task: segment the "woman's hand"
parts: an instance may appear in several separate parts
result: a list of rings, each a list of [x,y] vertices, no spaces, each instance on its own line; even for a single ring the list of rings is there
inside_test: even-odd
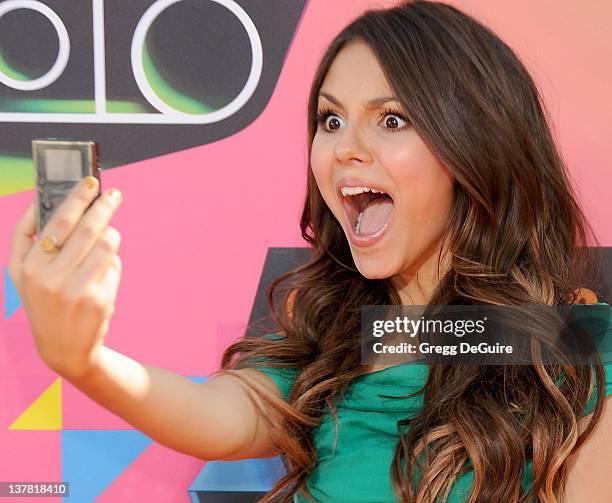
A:
[[[120,233],[108,225],[121,200],[121,193],[116,189],[107,190],[87,209],[98,193],[98,181],[92,176],[80,181],[54,213],[41,233],[41,240],[36,240],[35,201],[31,204],[15,226],[8,269],[10,277],[15,285],[27,315],[38,353],[43,360],[52,370],[67,378],[83,377],[96,364],[113,311],[121,274],[121,262],[117,253],[120,243]],[[55,238],[59,250],[43,245],[51,243],[50,236]]]

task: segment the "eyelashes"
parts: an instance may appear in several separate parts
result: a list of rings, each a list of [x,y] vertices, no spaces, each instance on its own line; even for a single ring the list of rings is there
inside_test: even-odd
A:
[[[406,125],[393,128],[385,127],[386,130],[393,133],[401,131],[409,127],[411,122],[401,113],[391,108],[386,108],[379,114],[379,120],[383,119],[387,116],[395,116],[407,123]],[[335,111],[328,107],[324,107],[316,112],[316,120],[319,127],[323,127],[326,132],[331,132],[335,130],[328,130],[325,126],[328,118],[337,114]]]

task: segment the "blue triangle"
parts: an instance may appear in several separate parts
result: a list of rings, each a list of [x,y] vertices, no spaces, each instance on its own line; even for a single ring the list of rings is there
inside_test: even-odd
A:
[[[7,319],[21,306],[21,302],[16,289],[8,273],[8,267],[4,265],[3,269],[4,273],[4,290],[5,302],[4,311],[5,313],[4,318]]]
[[[62,480],[69,482],[69,495],[64,499],[65,503],[72,502],[86,503],[93,502],[153,441],[138,431],[134,430],[62,430]]]
[[[208,378],[208,376],[198,377],[200,376],[187,376],[187,378],[197,383],[201,383],[207,380]]]
[[[190,494],[197,493],[203,494],[221,491],[230,493],[235,492],[268,492],[280,478],[287,473],[281,455],[270,458],[262,458],[244,459],[233,461],[208,461],[194,480],[188,490]],[[204,502],[209,498],[203,497]]]

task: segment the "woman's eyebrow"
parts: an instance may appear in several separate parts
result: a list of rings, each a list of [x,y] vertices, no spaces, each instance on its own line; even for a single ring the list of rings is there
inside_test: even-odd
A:
[[[375,98],[369,101],[365,104],[365,108],[370,109],[374,109],[388,102],[395,101],[400,102],[397,98],[393,96],[387,96]],[[319,97],[324,97],[332,103],[340,108],[344,108],[338,99],[328,93],[322,91],[319,93]]]

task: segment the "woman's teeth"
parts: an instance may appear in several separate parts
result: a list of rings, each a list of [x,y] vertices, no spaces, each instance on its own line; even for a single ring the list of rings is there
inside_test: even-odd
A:
[[[381,193],[386,193],[383,191],[378,190],[368,187],[342,187],[341,192],[343,196],[351,196],[366,192]]]
[[[341,192],[344,197],[351,197],[358,196],[361,194],[370,193],[369,196],[364,196],[358,200],[353,200],[357,203],[359,212],[355,224],[355,233],[360,235],[362,217],[366,206],[375,198],[374,194],[382,194],[388,197],[386,192],[369,187],[361,186],[363,187],[352,187],[346,186],[341,188]]]
[[[366,207],[372,199],[364,199],[361,203],[360,205],[359,212],[356,223],[355,228],[355,230],[356,234],[360,234],[360,226],[364,211]]]
[[[358,215],[355,230],[356,234],[359,234],[360,232],[360,227],[361,219],[363,214],[363,210],[361,210]]]

